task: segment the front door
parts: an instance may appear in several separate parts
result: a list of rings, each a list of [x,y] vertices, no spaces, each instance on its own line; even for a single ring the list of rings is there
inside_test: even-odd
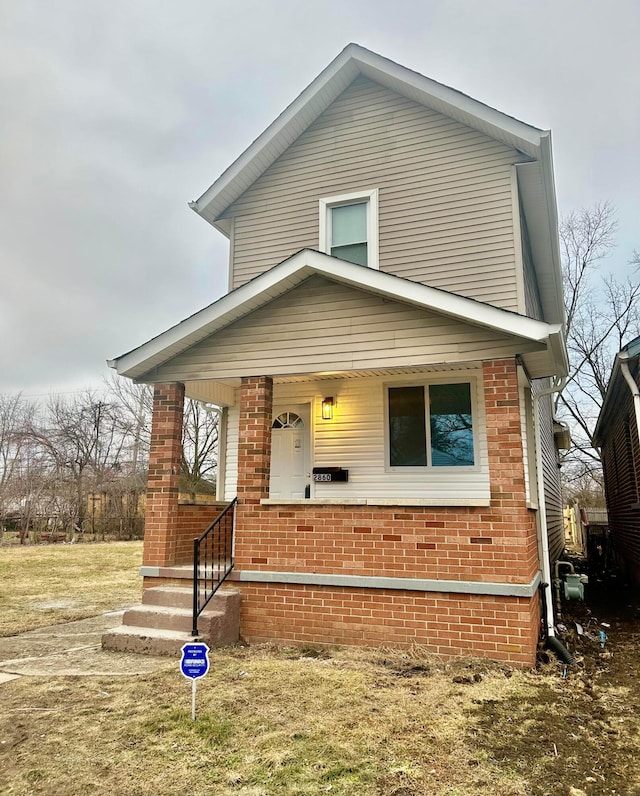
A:
[[[274,409],[274,419],[272,425],[272,446],[270,476],[270,497],[285,499],[304,499],[306,488],[310,481],[310,405],[281,406]]]

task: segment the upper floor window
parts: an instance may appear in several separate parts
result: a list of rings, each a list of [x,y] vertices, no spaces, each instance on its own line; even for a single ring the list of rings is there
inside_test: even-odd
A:
[[[378,269],[378,193],[376,189],[371,191],[365,191],[320,199],[319,236],[319,247],[321,251],[348,262]]]
[[[425,385],[388,387],[388,429],[389,463],[390,467],[470,467],[475,465],[471,382],[454,383],[435,383]]]

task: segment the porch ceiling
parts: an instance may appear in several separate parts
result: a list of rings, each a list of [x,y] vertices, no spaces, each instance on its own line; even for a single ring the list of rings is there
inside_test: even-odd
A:
[[[273,375],[274,384],[286,384],[325,381],[340,381],[344,380],[401,375],[428,374],[466,370],[475,370],[481,366],[481,361],[475,362],[436,365],[427,367],[406,367],[371,369],[356,371],[341,371]],[[222,380],[204,379],[185,382],[186,396],[193,399],[222,406],[233,406],[235,402],[235,391],[240,385],[240,378]]]

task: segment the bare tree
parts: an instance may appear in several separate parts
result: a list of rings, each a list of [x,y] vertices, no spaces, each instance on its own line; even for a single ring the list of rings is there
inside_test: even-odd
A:
[[[122,432],[117,407],[106,401],[94,391],[88,390],[69,399],[53,395],[47,403],[45,420],[32,426],[32,435],[46,454],[57,475],[57,489],[66,493],[68,500],[74,507],[72,511],[73,525],[78,530],[84,529],[86,519],[91,523],[91,529],[95,530],[95,511],[88,504],[88,496],[100,493],[113,478],[119,477],[122,467],[122,453],[126,443],[126,436]]]
[[[107,534],[127,538],[141,534],[143,515],[140,500],[146,488],[152,409],[152,393],[150,387],[114,377],[101,392],[89,390],[69,397],[54,394],[42,405],[17,395],[0,396],[0,534],[10,511],[15,515],[16,529],[37,540],[41,532],[77,532],[90,531],[99,536]],[[187,399],[185,405],[181,488],[193,495],[214,492],[217,463],[219,420],[217,408]]]
[[[581,479],[585,473],[600,473],[600,452],[593,444],[594,429],[604,398],[615,355],[627,341],[640,334],[640,280],[637,276],[640,254],[635,251],[629,264],[635,267],[633,274],[622,280],[601,272],[603,262],[614,247],[617,224],[613,207],[608,202],[571,214],[561,222],[560,233],[563,262],[567,341],[570,364],[570,372],[565,387],[556,400],[556,407],[568,414],[572,429],[573,449],[569,453],[566,471],[569,478]]]
[[[24,466],[26,449],[29,441],[29,430],[33,415],[33,407],[19,394],[14,395],[0,395],[0,539],[2,534],[8,514],[12,509],[17,510],[21,505],[21,496],[17,481]]]
[[[213,492],[215,485],[215,475],[217,468],[219,429],[219,415],[216,408],[188,398],[185,403],[183,431],[182,479],[182,486],[194,499],[197,492]]]
[[[181,488],[193,497],[199,492],[212,492],[215,486],[219,435],[219,415],[217,407],[187,398],[185,402],[182,441],[183,446],[181,476]],[[122,431],[129,440],[131,474],[138,475],[145,471],[148,460],[153,406],[153,392],[152,387],[115,376],[107,381],[108,391],[118,406]]]
[[[137,476],[141,472],[146,472],[149,452],[151,432],[151,423],[153,407],[153,390],[149,385],[137,383],[113,374],[106,382],[106,387],[111,401],[116,405],[121,431],[127,440],[127,449],[129,453],[129,464],[132,476]]]

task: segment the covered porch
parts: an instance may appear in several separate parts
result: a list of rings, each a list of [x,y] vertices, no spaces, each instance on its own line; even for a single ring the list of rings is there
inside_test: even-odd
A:
[[[563,367],[561,329],[510,312],[305,250],[114,363],[120,373],[155,385],[154,419],[143,571],[146,588],[190,579],[183,560],[193,531],[177,498],[184,394],[223,408],[217,499],[227,504],[237,497],[234,522],[234,568],[225,585],[242,592],[241,633],[245,639],[334,644],[423,644],[443,654],[473,653],[528,664],[533,662],[540,618],[539,569],[534,473],[528,462],[526,391],[531,379],[551,375]]]
[[[277,640],[296,643],[357,644],[424,644],[446,655],[468,652],[525,663],[533,658],[539,621],[536,515],[528,498],[524,464],[517,361],[513,359],[469,363],[460,382],[461,367],[394,369],[373,374],[319,374],[242,377],[237,386],[202,382],[162,384],[155,387],[154,424],[143,569],[145,590],[161,585],[191,585],[192,565],[186,558],[193,539],[212,517],[206,509],[181,506],[178,500],[181,412],[185,393],[202,400],[227,391],[222,423],[223,448],[218,497],[222,506],[237,496],[234,524],[234,568],[224,588],[238,590],[242,595],[241,636],[250,641]],[[450,384],[454,373],[458,383],[473,383],[474,465],[425,468],[385,467],[384,410],[388,384],[423,383]],[[291,422],[289,452],[304,454],[306,442],[295,448],[297,434],[308,431],[310,450],[305,462],[301,495],[273,496],[273,439],[286,430],[282,421]],[[348,474],[346,481],[313,480],[313,467],[321,471],[339,467]],[[322,404],[325,397],[333,398],[333,416],[323,419]]]

